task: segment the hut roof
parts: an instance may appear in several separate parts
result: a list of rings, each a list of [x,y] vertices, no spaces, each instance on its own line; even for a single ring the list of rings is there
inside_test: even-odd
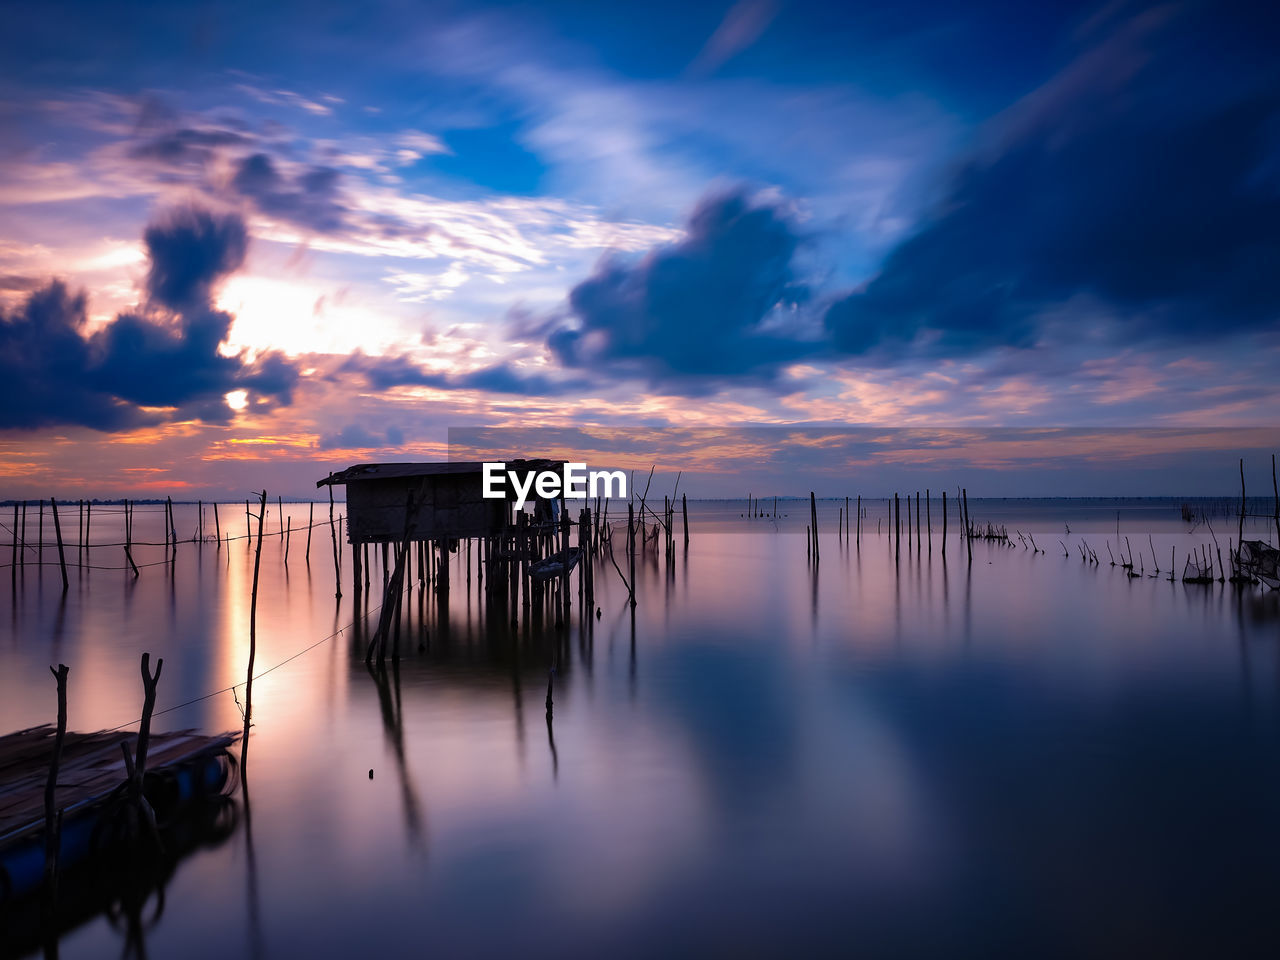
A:
[[[448,475],[482,474],[483,461],[451,461],[447,462],[414,462],[358,464],[316,481],[316,486],[343,485],[351,482]],[[522,460],[505,461],[508,469],[534,470],[559,468],[564,461],[540,459]]]

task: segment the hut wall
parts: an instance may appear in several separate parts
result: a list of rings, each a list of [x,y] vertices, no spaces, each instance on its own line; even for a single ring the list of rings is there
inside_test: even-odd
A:
[[[412,491],[416,501],[422,495],[421,506],[410,525],[410,540],[494,536],[504,528],[510,508],[506,501],[482,498],[482,477],[478,474],[444,474],[435,476],[354,480],[347,483],[348,541],[355,543],[396,542],[403,536],[407,498]]]

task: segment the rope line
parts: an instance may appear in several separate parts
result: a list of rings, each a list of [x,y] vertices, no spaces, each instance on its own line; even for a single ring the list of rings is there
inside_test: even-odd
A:
[[[382,603],[363,614],[344,627],[298,651],[290,656],[253,676],[251,680],[256,681],[309,652],[317,647],[338,637],[354,627],[359,622],[366,620],[374,613],[381,609]],[[246,686],[249,681],[242,681],[152,713],[152,717],[160,716],[210,699],[227,692],[234,692],[237,688]],[[122,723],[103,732],[112,732],[142,722],[140,718]]]
[[[255,534],[229,535],[222,537],[198,537],[169,541],[152,541],[134,540],[114,542],[92,542],[80,543],[63,540],[63,551],[121,547],[164,547],[181,544],[211,544],[228,543],[245,539],[252,540]],[[263,531],[263,538],[284,538],[294,532],[304,534],[309,530],[329,526],[329,522],[325,520],[280,531]],[[19,547],[24,550],[35,551],[40,548],[57,549],[57,541],[27,540],[19,536],[18,541]],[[7,538],[12,543],[13,529],[7,524],[0,522],[0,530],[8,534]],[[335,525],[346,520],[345,515],[338,515],[334,521]],[[101,567],[95,569],[129,569],[126,567]],[[13,564],[12,563],[0,564],[0,570]]]

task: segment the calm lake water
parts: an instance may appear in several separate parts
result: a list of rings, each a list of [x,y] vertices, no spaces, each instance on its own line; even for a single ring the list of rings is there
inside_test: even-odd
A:
[[[1175,501],[971,501],[973,519],[1008,524],[1014,547],[976,542],[969,562],[952,512],[946,561],[935,511],[932,550],[876,534],[886,503],[868,502],[860,547],[836,540],[837,502],[821,503],[821,564],[806,562],[807,501],[779,501],[779,521],[743,518],[745,501],[690,503],[692,541],[670,571],[652,553],[640,563],[634,625],[621,581],[606,560],[596,567],[597,619],[574,612],[565,632],[486,614],[483,597],[455,555],[447,617],[414,583],[398,670],[367,671],[360,617],[380,601],[381,569],[359,610],[348,583],[336,600],[329,528],[316,527],[307,565],[304,534],[294,529],[286,568],[279,537],[263,544],[257,654],[257,679],[248,778],[253,813],[223,840],[184,859],[167,885],[163,912],[144,936],[151,957],[446,955],[451,956],[993,956],[1277,955],[1280,939],[1280,593],[1168,581],[1169,556],[1235,536],[1234,517],[1190,528]],[[53,721],[56,695],[49,664],[69,664],[69,728],[90,731],[136,720],[141,705],[140,652],[165,658],[157,711],[244,680],[253,556],[243,538],[229,544],[179,545],[175,567],[144,566],[137,580],[117,569],[73,569],[64,599],[55,555],[0,578],[0,730]],[[223,692],[156,717],[157,729],[238,730],[242,722],[235,695]],[[62,938],[62,957],[120,955],[123,933],[99,915]],[[1123,537],[1147,576],[1133,580],[1109,563],[1105,542],[1115,551],[1117,512]],[[134,539],[162,540],[159,509],[138,506]],[[104,506],[93,516],[94,541],[119,541],[120,517]],[[244,536],[244,507],[222,507],[223,530]],[[94,547],[88,564],[120,567],[121,548]],[[196,530],[196,507],[177,506],[180,536]],[[549,667],[558,657],[551,725],[544,711]],[[1269,519],[1252,521],[1247,535],[1276,541]],[[284,505],[295,529],[307,525],[307,505]],[[1076,551],[1082,535],[1102,558],[1087,566]],[[139,564],[160,560],[161,547],[137,547]],[[1023,548],[1014,531],[1033,534],[1044,554]]]

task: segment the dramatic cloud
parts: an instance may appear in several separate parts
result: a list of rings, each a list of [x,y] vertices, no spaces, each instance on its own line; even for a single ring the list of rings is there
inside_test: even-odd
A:
[[[684,239],[653,249],[637,263],[614,257],[602,261],[594,274],[571,290],[568,309],[579,325],[558,328],[548,338],[547,345],[563,365],[570,367],[616,366],[657,382],[688,382],[693,378],[743,377],[767,379],[779,365],[813,350],[781,329],[778,313],[802,300],[804,292],[793,277],[792,260],[800,242],[789,217],[780,205],[738,191],[705,198],[692,213]]]
[[[1202,336],[1206,323],[1219,333],[1247,331],[1276,321],[1280,302],[1280,169],[1276,163],[1280,100],[1273,84],[1247,80],[1247,72],[1200,71],[1195,21],[1166,23],[1167,12],[1156,11],[1129,21],[998,122],[996,142],[961,168],[935,215],[891,254],[867,286],[831,306],[824,322],[838,350],[891,358],[908,345],[936,354],[958,354],[1001,345],[1026,346],[1036,341],[1043,313],[1079,297],[1119,322],[1107,331],[1121,341]]]
[[[33,293],[19,309],[0,320],[0,428],[26,428],[65,424],[112,430],[175,419],[228,420],[232,414],[223,396],[233,390],[246,389],[256,410],[290,402],[298,371],[281,354],[266,353],[251,363],[241,356],[224,356],[218,351],[231,326],[232,315],[212,308],[211,298],[217,283],[243,263],[247,239],[244,223],[235,215],[219,216],[190,207],[177,209],[145,231],[150,266],[146,284],[150,302],[89,334],[86,329],[85,294],[71,295],[59,280]]]
[[[31,428],[75,423],[103,431],[136,426],[155,419],[127,403],[105,394],[88,383],[85,373],[90,368],[89,347],[81,332],[85,324],[85,294],[71,295],[63,284],[56,281],[33,293],[19,309],[0,319],[0,428]]]
[[[237,216],[216,217],[208,211],[189,207],[172,211],[164,222],[149,226],[143,234],[150,261],[150,270],[147,281],[149,294],[158,303],[173,310],[181,310],[209,303],[212,285],[242,266],[247,246],[247,232],[243,221]]]
[[[232,183],[234,189],[253,202],[261,213],[323,234],[343,229],[347,212],[339,195],[339,172],[331,167],[313,166],[305,168],[291,178],[283,175],[271,157],[264,153],[256,153],[241,160]]]

